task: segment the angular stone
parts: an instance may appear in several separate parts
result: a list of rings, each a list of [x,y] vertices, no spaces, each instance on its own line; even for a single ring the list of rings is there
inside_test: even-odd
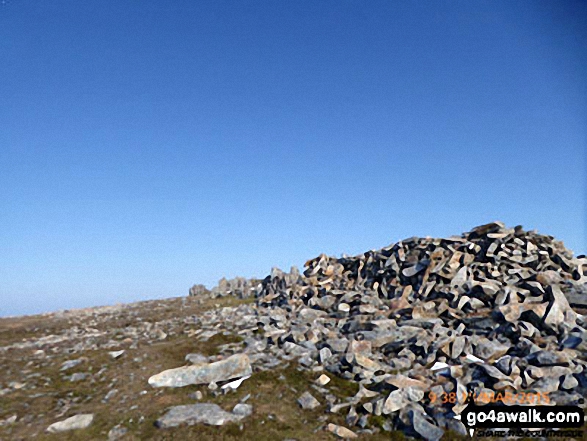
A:
[[[125,350],[120,350],[118,351],[113,351],[109,352],[110,357],[114,359],[117,359],[121,357],[125,352]]]
[[[125,426],[117,425],[112,428],[108,433],[108,441],[117,441],[124,438],[128,432],[128,430]]]
[[[390,384],[400,389],[411,387],[416,387],[425,390],[428,388],[429,384],[425,382],[407,377],[401,374],[397,374],[390,377],[386,379],[386,383]]]
[[[63,363],[60,368],[60,371],[65,371],[77,366],[86,360],[82,357],[74,360],[69,360]]]
[[[466,340],[464,336],[458,336],[460,337],[456,337],[452,344],[451,351],[451,358],[455,359],[459,356],[461,355],[465,346]]]
[[[430,441],[438,441],[444,435],[444,430],[434,425],[427,421],[427,420],[421,412],[413,412],[412,421],[413,426],[415,431],[422,436],[425,440]]]
[[[323,386],[327,384],[331,381],[329,377],[327,375],[323,374],[316,380],[316,382],[319,386]]]
[[[393,412],[397,411],[403,408],[409,404],[404,391],[397,389],[399,390],[392,391],[384,402],[382,412],[384,414],[389,414]]]
[[[241,403],[239,403],[233,408],[232,413],[236,415],[244,418],[249,416],[252,415],[253,411],[253,406],[249,404]]]
[[[358,437],[359,436],[347,428],[342,426],[336,425],[332,423],[328,423],[327,430],[341,438],[346,439],[354,439]]]
[[[301,407],[306,410],[312,410],[320,406],[320,402],[315,398],[308,392],[306,391],[297,400]]]
[[[473,354],[487,361],[494,360],[499,358],[507,353],[510,349],[512,345],[506,345],[494,340],[494,341],[484,338],[479,339]]]
[[[323,347],[325,348],[320,349],[319,353],[319,357],[320,363],[324,364],[332,355],[332,354],[331,350],[327,347]]]
[[[368,370],[372,370],[373,371],[381,369],[381,365],[377,362],[370,359],[370,358],[363,355],[359,353],[355,354],[355,362],[360,366]]]
[[[559,325],[563,323],[566,323],[572,327],[574,325],[576,318],[576,313],[571,308],[567,299],[559,287],[555,285],[552,285],[547,288],[551,290],[553,299],[550,305],[550,308],[544,320],[548,325]]]
[[[579,385],[578,381],[574,376],[569,374],[570,375],[565,375],[564,380],[562,384],[562,388],[566,390],[571,390],[575,388]]]
[[[334,352],[344,352],[348,346],[349,345],[349,341],[345,338],[332,338],[326,340],[326,343],[330,349]]]

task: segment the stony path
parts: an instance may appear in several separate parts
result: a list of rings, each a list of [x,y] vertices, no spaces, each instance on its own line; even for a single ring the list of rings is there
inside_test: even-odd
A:
[[[201,356],[208,364],[245,350],[244,339],[226,318],[239,315],[237,311],[250,312],[251,301],[233,298],[203,299],[188,297],[63,312],[33,316],[0,319],[0,364],[3,374],[0,380],[0,440],[122,439],[126,440],[153,439],[249,439],[337,439],[326,428],[328,423],[344,424],[344,416],[334,414],[325,418],[325,402],[315,411],[301,409],[297,401],[302,393],[312,391],[313,381],[319,376],[298,370],[298,364],[271,357],[251,357],[253,374],[236,389],[196,385],[173,389],[152,387],[148,381],[150,377],[167,369],[195,365],[185,359],[196,360]],[[176,406],[194,405],[200,403],[216,404],[223,412],[242,413],[243,417],[219,426],[200,424],[165,428],[167,423],[157,424],[169,410]],[[356,392],[356,387],[340,379],[331,383],[331,393],[346,396]],[[61,425],[54,424],[79,416],[93,415]],[[368,439],[389,439],[375,435]]]

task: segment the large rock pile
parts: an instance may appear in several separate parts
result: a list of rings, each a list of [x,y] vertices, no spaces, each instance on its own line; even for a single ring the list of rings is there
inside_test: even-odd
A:
[[[263,282],[257,297],[258,322],[264,347],[299,357],[300,365],[317,372],[323,370],[361,384],[359,393],[344,403],[331,403],[330,412],[346,409],[348,425],[368,426],[371,415],[384,416],[388,428],[397,428],[430,440],[440,438],[447,428],[466,433],[463,425],[455,418],[465,407],[466,397],[471,396],[477,401],[507,393],[519,401],[523,393],[540,393],[536,397],[561,405],[570,404],[586,407],[583,397],[587,396],[587,317],[581,314],[587,313],[587,259],[583,256],[576,257],[553,237],[525,231],[519,226],[510,229],[498,222],[477,227],[461,236],[444,239],[410,238],[386,248],[352,257],[333,258],[322,255],[307,262],[303,275],[294,269],[288,274],[275,269]]]

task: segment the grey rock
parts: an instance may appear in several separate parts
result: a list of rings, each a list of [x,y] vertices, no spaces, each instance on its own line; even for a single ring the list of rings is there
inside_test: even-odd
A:
[[[247,417],[251,415],[253,411],[253,406],[249,404],[239,403],[233,408],[233,409],[232,413],[239,416],[244,417],[242,418]]]
[[[112,428],[108,433],[108,441],[116,441],[121,439],[128,433],[128,429],[126,427],[119,425],[117,425]]]
[[[315,398],[308,392],[306,391],[297,400],[301,407],[306,410],[312,410],[320,406],[320,402]]]
[[[47,432],[51,433],[55,433],[73,430],[77,430],[87,428],[92,422],[94,417],[93,414],[79,414],[68,418],[62,421],[56,422],[52,424],[47,428]]]
[[[194,365],[200,365],[208,363],[208,357],[205,356],[201,354],[195,353],[190,353],[185,356],[185,361],[190,363]]]
[[[107,393],[102,401],[105,402],[107,402],[115,396],[118,392],[118,390],[116,389],[112,389]]]
[[[421,412],[413,412],[413,417],[412,421],[413,425],[415,431],[422,436],[425,440],[430,441],[439,441],[445,431],[429,422]]]
[[[84,373],[75,373],[70,376],[69,377],[69,381],[72,382],[82,381],[86,379],[88,376],[88,374]]]
[[[110,357],[114,359],[117,359],[121,357],[125,352],[125,350],[119,350],[117,351],[113,351],[109,352]]]
[[[220,361],[204,365],[182,367],[168,370],[162,372],[149,378],[148,383],[154,387],[181,387],[194,384],[204,384],[244,377],[252,374],[252,370],[247,354],[237,354]]]
[[[196,400],[202,400],[203,398],[203,394],[201,391],[198,391],[188,394],[188,398]]]
[[[358,437],[359,436],[349,429],[345,427],[333,424],[334,423],[329,423],[327,426],[327,430],[334,434],[340,438],[347,439],[354,439]]]
[[[189,291],[189,296],[202,296],[209,293],[209,292],[205,286],[205,285],[200,284],[196,284],[191,287]]]
[[[84,359],[86,358],[77,358],[79,359],[65,361],[61,366],[59,371],[65,371],[77,366],[86,360]]]
[[[167,428],[176,427],[184,424],[188,425],[201,424],[220,426],[230,422],[236,422],[241,420],[243,416],[224,411],[220,406],[210,403],[199,403],[195,404],[175,406],[169,409],[166,414],[157,420],[154,424],[159,428]]]

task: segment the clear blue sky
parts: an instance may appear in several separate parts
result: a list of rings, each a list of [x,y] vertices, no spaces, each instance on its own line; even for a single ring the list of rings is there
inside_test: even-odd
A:
[[[4,0],[0,5],[0,316],[184,295],[194,282],[213,286],[221,276],[264,277],[274,265],[286,269],[324,252],[334,255],[355,254],[413,236],[449,236],[496,219],[557,237],[578,255],[586,252],[587,3],[578,1],[204,1],[102,0],[98,1]]]

